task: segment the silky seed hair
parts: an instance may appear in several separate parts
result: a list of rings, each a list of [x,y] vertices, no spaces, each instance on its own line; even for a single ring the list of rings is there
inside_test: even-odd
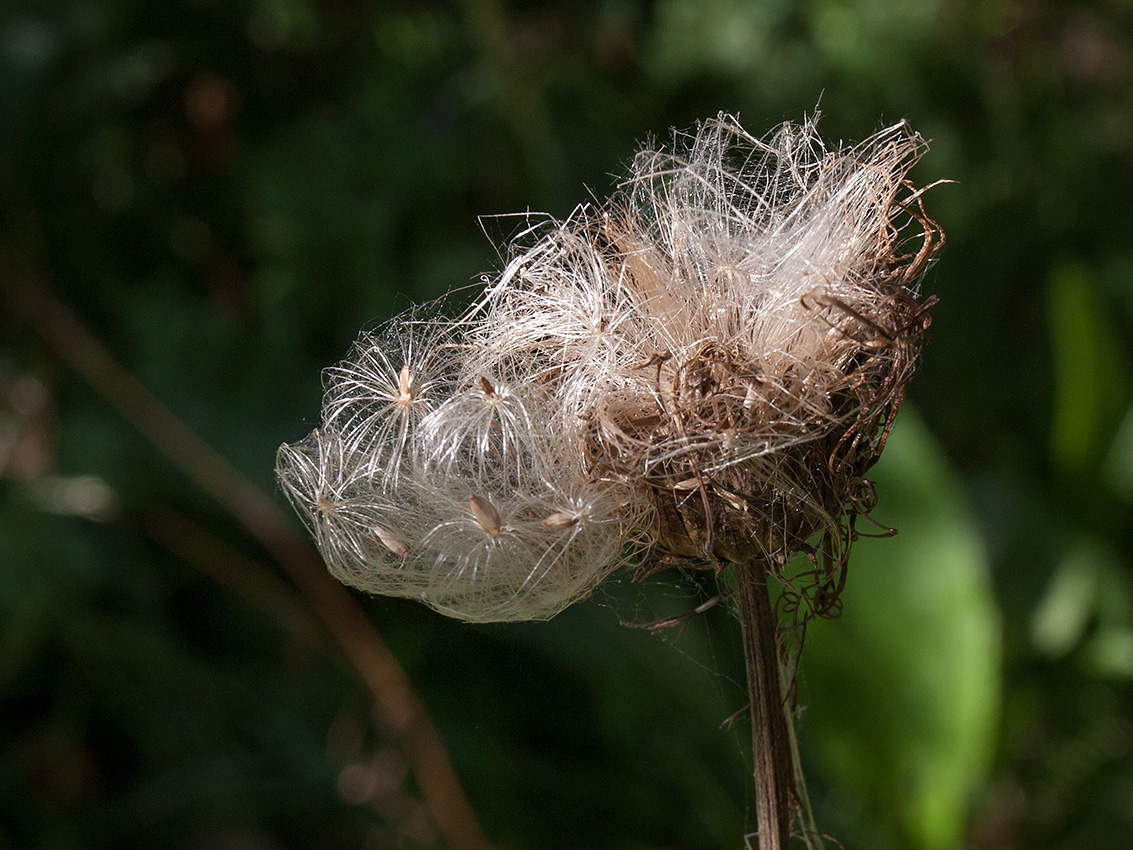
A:
[[[925,144],[902,122],[854,146],[825,147],[812,120],[784,125],[763,140],[747,134],[734,117],[722,115],[638,153],[611,199],[577,208],[566,220],[531,220],[506,251],[504,267],[469,309],[452,319],[441,304],[417,308],[359,339],[347,359],[326,372],[322,425],[301,442],[280,447],[277,469],[281,486],[305,521],[331,570],[341,581],[369,592],[419,599],[442,613],[470,621],[544,619],[590,593],[599,580],[627,562],[648,566],[662,556],[715,565],[765,559],[786,583],[781,601],[799,618],[834,613],[857,517],[871,509],[875,496],[864,476],[881,451],[928,325],[927,303],[917,303],[917,280],[941,240],[907,175]],[[811,566],[788,576],[782,566],[799,553]]]

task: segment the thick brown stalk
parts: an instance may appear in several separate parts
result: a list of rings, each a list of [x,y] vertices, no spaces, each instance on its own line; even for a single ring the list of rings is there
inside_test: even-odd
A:
[[[769,599],[767,563],[760,558],[734,566],[741,615],[750,699],[759,850],[787,850],[792,816],[792,790],[793,774],[792,753],[781,684],[777,622]]]

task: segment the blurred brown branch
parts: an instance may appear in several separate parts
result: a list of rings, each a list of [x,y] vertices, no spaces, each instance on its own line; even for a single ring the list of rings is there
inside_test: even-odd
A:
[[[325,644],[326,633],[301,599],[281,576],[214,535],[209,530],[174,508],[163,506],[147,512],[142,518],[140,532],[178,556],[217,584],[240,596],[273,620],[277,625],[307,647],[317,648]]]
[[[317,553],[293,527],[273,500],[242,474],[173,413],[112,356],[102,343],[43,285],[0,265],[0,292],[16,314],[22,316],[64,361],[194,482],[230,512],[277,561],[304,596],[312,612],[330,634],[371,691],[384,726],[398,736],[441,834],[454,850],[486,850],[489,846],[434,726],[407,677],[373,625],[347,591],[330,577]]]

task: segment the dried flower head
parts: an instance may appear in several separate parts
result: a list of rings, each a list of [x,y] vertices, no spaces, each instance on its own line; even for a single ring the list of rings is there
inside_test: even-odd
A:
[[[420,599],[443,613],[473,621],[546,618],[585,595],[610,571],[645,551],[719,563],[762,559],[775,565],[804,552],[814,566],[790,591],[800,612],[828,613],[835,604],[856,516],[869,508],[873,493],[863,477],[882,449],[928,322],[926,305],[916,302],[916,281],[940,240],[906,177],[924,145],[902,122],[853,147],[825,148],[812,121],[784,125],[763,141],[748,135],[731,116],[722,115],[635,157],[628,178],[605,204],[580,206],[569,218],[530,224],[511,246],[504,269],[469,310],[452,320],[438,307],[415,310],[360,338],[349,358],[327,372],[322,424],[303,441],[279,449],[278,479],[309,527],[333,573],[346,583],[372,592]]]

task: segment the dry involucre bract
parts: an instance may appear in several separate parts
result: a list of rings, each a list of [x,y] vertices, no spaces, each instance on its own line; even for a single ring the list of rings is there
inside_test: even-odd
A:
[[[792,554],[806,554],[812,567],[788,580],[787,596],[802,617],[834,610],[857,515],[871,507],[872,491],[863,476],[881,451],[928,322],[927,305],[916,303],[916,280],[941,240],[906,176],[924,145],[903,123],[881,131],[860,145],[826,149],[811,122],[784,125],[763,141],[748,135],[732,117],[723,115],[635,157],[628,178],[605,204],[580,206],[568,219],[531,222],[509,248],[505,268],[464,315],[447,318],[442,304],[413,310],[359,339],[348,358],[326,373],[322,425],[302,441],[279,449],[278,479],[310,529],[331,570],[343,582],[371,592],[419,599],[443,613],[473,621],[547,618],[588,593],[610,570],[657,554],[715,563],[763,560],[782,566]]]

